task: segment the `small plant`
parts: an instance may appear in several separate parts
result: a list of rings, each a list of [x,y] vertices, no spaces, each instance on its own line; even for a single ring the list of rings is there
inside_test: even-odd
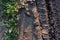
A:
[[[4,23],[4,27],[7,28],[8,32],[7,30],[5,37],[4,36],[3,40],[17,40],[18,31],[17,26],[17,13],[16,13],[18,9],[18,8],[22,8],[20,7],[17,5],[16,5],[14,0],[2,0],[4,1],[0,3],[1,6],[0,7],[2,7],[4,9],[2,15],[1,15],[3,23]]]

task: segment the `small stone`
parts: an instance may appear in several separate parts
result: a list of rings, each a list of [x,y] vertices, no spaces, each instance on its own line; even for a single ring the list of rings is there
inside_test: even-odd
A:
[[[48,30],[43,29],[42,32],[44,34],[48,34]]]

